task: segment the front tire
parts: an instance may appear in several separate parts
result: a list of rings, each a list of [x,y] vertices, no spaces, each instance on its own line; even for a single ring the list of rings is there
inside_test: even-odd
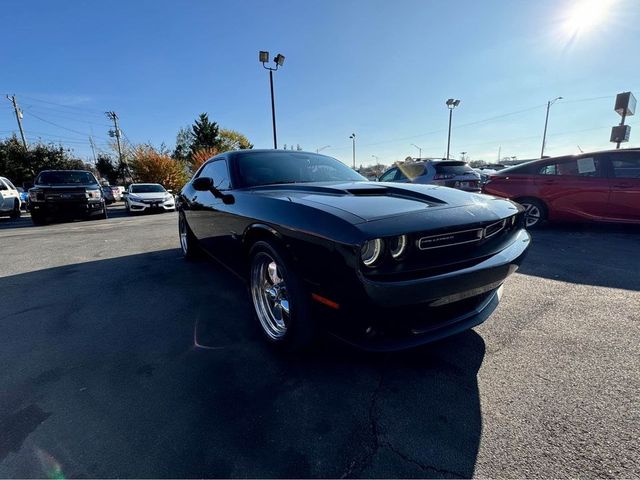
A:
[[[532,198],[525,198],[518,201],[525,209],[525,218],[524,220],[526,229],[535,229],[540,227],[547,221],[547,210],[544,204],[539,200]]]
[[[284,254],[277,247],[266,241],[258,241],[250,250],[250,267],[249,288],[255,315],[263,333],[269,342],[281,349],[289,351],[298,351],[306,348],[313,342],[316,332],[315,324],[311,311],[310,298],[301,280]]]
[[[46,224],[46,220],[45,216],[39,213],[31,212],[31,215],[32,223],[37,226],[41,226]]]
[[[21,214],[20,203],[17,199],[14,203],[14,207],[10,215],[11,220],[12,219],[16,219],[20,218]]]
[[[201,252],[198,242],[187,223],[184,213],[180,213],[178,224],[180,245],[183,255],[186,259],[191,260],[199,257]]]

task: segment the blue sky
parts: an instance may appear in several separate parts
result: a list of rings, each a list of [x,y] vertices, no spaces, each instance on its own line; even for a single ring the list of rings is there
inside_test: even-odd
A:
[[[23,111],[27,139],[59,140],[82,156],[89,156],[88,135],[92,132],[99,147],[106,149],[108,121],[102,112],[113,109],[120,115],[122,128],[130,142],[164,142],[172,148],[178,128],[190,124],[200,112],[206,112],[222,126],[244,132],[257,147],[272,147],[268,75],[256,58],[259,49],[286,55],[285,66],[275,74],[276,103],[279,144],[299,144],[307,151],[331,144],[324,152],[351,164],[351,132],[357,135],[357,163],[391,162],[419,153],[410,143],[422,146],[423,156],[443,156],[446,149],[447,97],[462,99],[454,114],[451,155],[466,151],[472,159],[496,160],[500,146],[502,155],[529,159],[539,155],[546,100],[563,96],[551,109],[546,153],[552,155],[609,147],[609,128],[620,121],[613,109],[615,93],[630,90],[640,97],[640,70],[636,59],[640,43],[640,2],[636,0],[598,0],[610,6],[577,31],[567,26],[579,4],[590,0],[508,0],[176,1],[48,1],[8,0],[2,7],[0,94],[16,94]],[[3,98],[0,110],[0,137],[17,130],[10,103]],[[640,126],[633,116],[630,146],[640,146]]]

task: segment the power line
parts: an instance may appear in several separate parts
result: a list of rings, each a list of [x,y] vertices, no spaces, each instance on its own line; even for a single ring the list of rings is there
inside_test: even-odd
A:
[[[74,110],[83,111],[97,116],[101,116],[104,114],[97,110],[90,109],[79,107],[72,105],[67,105],[40,99],[33,97],[22,95],[23,98],[29,99],[33,101],[43,103]]]
[[[26,105],[25,109],[31,112],[35,109],[35,111],[41,114],[63,119],[69,121],[91,125],[103,127],[110,127],[110,125],[102,123],[97,123],[68,116],[62,115],[55,110],[51,111],[46,110],[42,112],[42,109],[47,107],[36,106],[32,105]],[[68,114],[71,112],[64,112]]]
[[[30,115],[37,119],[41,121],[57,127],[85,137],[87,137],[89,134],[85,132],[81,132],[77,130],[71,129],[45,119],[31,112]],[[99,137],[104,139],[106,138],[104,137]]]

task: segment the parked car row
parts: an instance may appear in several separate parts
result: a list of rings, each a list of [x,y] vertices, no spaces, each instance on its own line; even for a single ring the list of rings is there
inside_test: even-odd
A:
[[[43,225],[54,218],[75,219],[106,219],[108,214],[106,206],[124,198],[126,211],[130,214],[149,212],[171,211],[176,209],[174,195],[160,184],[144,183],[131,184],[125,192],[123,187],[111,186],[106,183],[100,184],[92,172],[79,170],[48,170],[38,173],[33,186],[27,193],[21,187],[15,187],[6,177],[0,177],[0,216],[20,217],[21,209],[27,209],[31,214],[32,222],[36,225]]]

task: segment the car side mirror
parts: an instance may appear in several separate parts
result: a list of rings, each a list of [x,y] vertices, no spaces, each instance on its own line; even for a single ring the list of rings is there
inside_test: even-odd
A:
[[[222,200],[224,204],[233,204],[235,200],[233,196],[229,194],[225,194],[219,190],[214,186],[213,179],[209,177],[199,177],[192,181],[192,187],[197,191],[208,191],[212,193],[214,197],[218,198]]]
[[[172,189],[168,189],[167,192],[173,194],[173,190]]]

